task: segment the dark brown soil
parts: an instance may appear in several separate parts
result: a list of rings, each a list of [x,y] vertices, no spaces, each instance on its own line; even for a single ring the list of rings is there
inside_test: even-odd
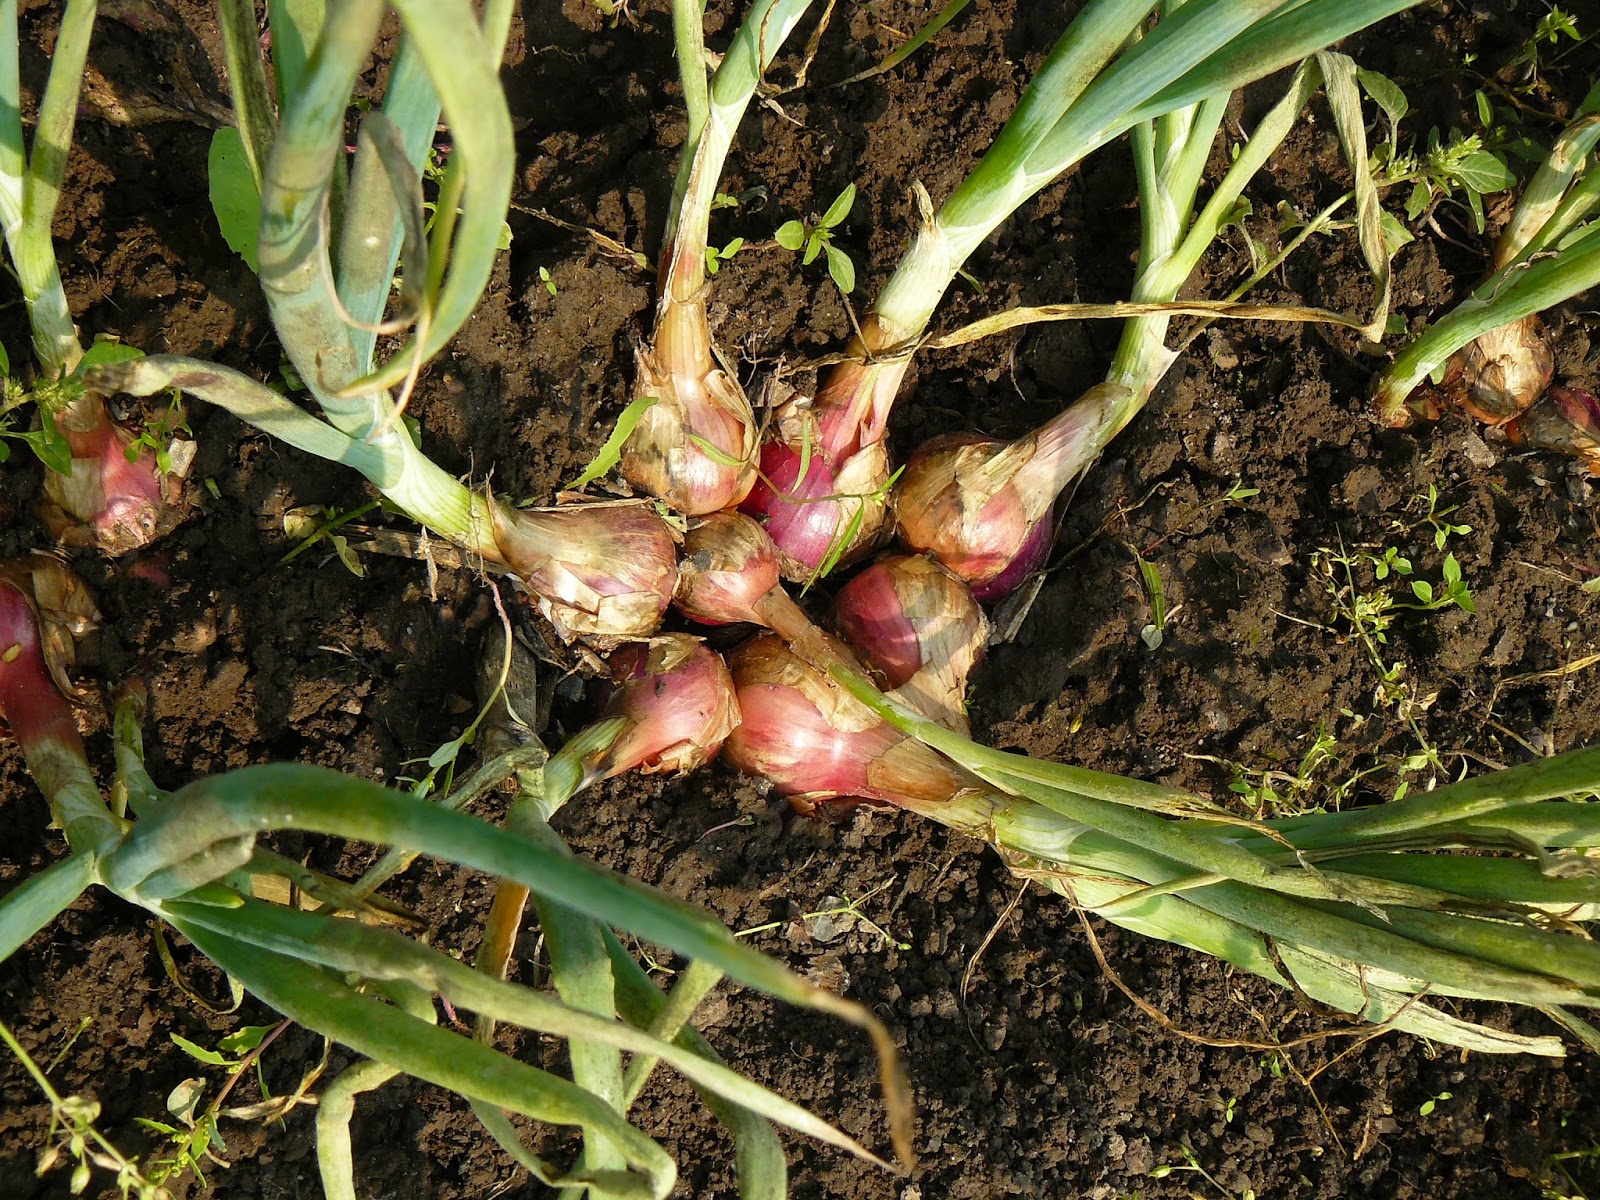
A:
[[[1019,884],[982,847],[900,814],[862,810],[831,825],[793,817],[758,785],[715,768],[677,782],[628,780],[591,793],[561,818],[576,849],[711,908],[734,929],[775,925],[752,943],[874,1007],[899,1038],[915,1082],[920,1164],[907,1180],[790,1138],[794,1195],[812,1200],[1168,1196],[1524,1198],[1555,1194],[1554,1156],[1600,1146],[1595,1062],[1469,1057],[1396,1034],[1274,1051],[1272,1044],[1327,1025],[1281,992],[1202,957],[1096,925],[1120,979],[1182,1029],[1242,1044],[1208,1048],[1152,1021],[1103,975],[1070,908]],[[1379,678],[1361,643],[1332,628],[1328,551],[1395,546],[1435,581],[1442,558],[1423,515],[1429,486],[1470,532],[1450,539],[1478,611],[1402,612],[1381,652],[1429,704],[1417,725],[1453,773],[1581,745],[1600,733],[1600,675],[1579,666],[1594,650],[1595,494],[1565,461],[1516,454],[1457,418],[1415,433],[1379,432],[1363,408],[1374,360],[1345,336],[1283,325],[1233,325],[1202,338],[1075,496],[1056,565],[1013,641],[993,652],[975,685],[975,730],[990,743],[1227,796],[1232,764],[1293,772],[1320,729],[1334,737],[1333,755],[1299,803],[1327,802],[1329,784],[1415,751],[1415,735],[1374,697]],[[432,597],[421,565],[368,554],[364,580],[316,553],[284,566],[283,513],[296,505],[360,505],[364,486],[202,407],[192,417],[211,499],[153,555],[172,580],[159,589],[133,563],[79,559],[107,614],[96,676],[149,681],[152,773],[167,786],[251,763],[304,760],[390,781],[460,731],[471,709],[473,662],[493,611],[480,580],[445,570]],[[664,2],[635,0],[632,20],[609,25],[586,0],[523,6],[504,75],[520,133],[514,240],[474,321],[425,375],[414,409],[437,461],[542,500],[590,458],[619,408],[652,295],[649,276],[529,212],[535,207],[653,254],[683,126]],[[255,283],[214,228],[204,172],[221,55],[207,4],[105,1],[57,235],[67,289],[85,334],[112,333],[146,350],[200,354],[270,379],[279,358]],[[860,197],[840,236],[870,298],[907,241],[914,179],[945,196],[993,134],[1062,22],[1057,6],[1010,0],[975,6],[896,72],[837,90],[940,5],[891,0],[840,7],[804,87],[748,118],[724,190],[766,195],[718,218],[713,237],[765,242],[781,221],[819,212],[851,181]],[[99,1099],[102,1130],[130,1154],[150,1149],[134,1118],[163,1118],[170,1088],[207,1070],[172,1044],[271,1019],[254,1001],[229,1017],[208,1014],[167,976],[142,913],[94,892],[0,969],[0,1014],[63,1089]],[[1127,154],[1114,145],[1032,202],[968,264],[983,291],[957,285],[942,325],[1014,304],[1125,297],[1137,235]],[[1112,324],[1064,324],[924,358],[894,419],[896,452],[951,428],[1016,436],[1102,376],[1118,333]],[[544,1194],[484,1139],[461,1102],[402,1080],[361,1102],[354,1139],[363,1195],[449,1199]],[[878,1146],[885,1142],[869,1048],[830,1023],[737,991],[708,1003],[701,1027],[737,1066]],[[1543,6],[1445,1],[1392,21],[1347,49],[1406,88],[1415,130],[1469,124],[1475,75],[1527,37]],[[716,277],[713,326],[751,375],[838,346],[850,327],[833,285],[776,247],[751,245]],[[319,1196],[309,1109],[276,1126],[224,1125],[229,1166],[206,1173],[220,1197]],[[1484,269],[1487,241],[1449,211],[1396,261],[1396,307],[1413,326],[1458,299]],[[683,1166],[682,1196],[732,1195],[729,1147],[683,1085],[663,1078],[640,1103],[639,1118]],[[0,1197],[65,1197],[68,1171],[33,1177],[50,1110],[14,1058],[0,1055]],[[1308,213],[1347,187],[1325,111],[1251,191],[1259,217],[1283,200]],[[1262,285],[1260,297],[1361,311],[1370,301],[1353,242],[1325,237]],[[1,891],[62,853],[18,754],[0,754]],[[430,921],[435,944],[470,954],[488,901],[484,881],[419,864],[393,891]],[[17,456],[0,476],[0,552],[43,541],[28,513],[39,470]],[[1568,113],[1597,66],[1587,44],[1547,68],[1534,110]],[[1159,569],[1174,613],[1161,648],[1149,651],[1134,548]],[[297,1029],[264,1058],[273,1089],[292,1088],[321,1045]],[[853,897],[871,920],[824,944],[795,918],[833,902]],[[54,39],[54,4],[24,16],[24,70],[37,82]],[[1591,316],[1581,303],[1558,315],[1566,371],[1584,375]],[[1220,295],[1247,265],[1237,236],[1216,248],[1194,293]],[[364,860],[314,839],[282,844],[326,870],[353,871]],[[1398,780],[1385,768],[1363,779],[1350,803],[1386,798]],[[14,363],[27,345],[20,304],[0,314]],[[225,985],[179,950],[192,989],[220,998]],[[1472,1015],[1520,1031],[1540,1028],[1537,1016],[1486,1008]],[[570,694],[556,706],[553,742],[588,716]],[[1568,1158],[1580,1184],[1600,1188],[1595,1159]],[[1585,34],[1600,30],[1600,5],[1571,3]],[[94,754],[110,759],[103,726],[90,717]],[[1529,131],[1547,141],[1554,123],[1532,112]],[[1252,91],[1245,124],[1274,94]],[[1260,494],[1225,502],[1236,479]]]

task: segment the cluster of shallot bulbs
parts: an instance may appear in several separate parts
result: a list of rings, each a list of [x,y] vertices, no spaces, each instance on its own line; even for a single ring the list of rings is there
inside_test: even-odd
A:
[[[868,674],[890,695],[946,727],[966,733],[966,692],[970,671],[981,660],[990,625],[966,581],[923,554],[900,554],[882,558],[855,575],[835,597],[830,631],[813,621],[788,593],[781,576],[781,552],[759,523],[736,511],[722,511],[690,522],[675,569],[672,606],[691,623],[711,627],[750,626],[756,631],[723,658],[694,635],[664,632],[615,650],[606,663],[613,679],[606,717],[627,717],[633,722],[589,770],[592,779],[631,770],[685,773],[709,762],[721,749],[737,769],[768,779],[803,812],[831,802],[935,803],[977,783],[937,754],[904,737],[848,696],[828,672],[837,665]]]
[[[1436,420],[1447,407],[1455,407],[1488,426],[1501,430],[1513,446],[1555,452],[1580,460],[1591,475],[1600,475],[1600,402],[1589,389],[1555,379],[1555,358],[1548,332],[1537,314],[1487,331],[1450,358],[1438,383],[1416,389],[1409,410],[1401,410],[1400,422],[1408,422],[1413,414]]]

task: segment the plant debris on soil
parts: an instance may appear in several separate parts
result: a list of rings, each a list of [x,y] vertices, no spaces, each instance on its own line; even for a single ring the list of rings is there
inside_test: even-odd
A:
[[[1461,417],[1404,433],[1378,429],[1364,399],[1381,358],[1327,327],[1238,322],[1203,335],[1075,494],[1043,587],[977,676],[973,734],[986,743],[1191,788],[1255,813],[1378,801],[1410,787],[1593,742],[1600,733],[1595,486],[1569,461],[1514,452]],[[575,850],[704,906],[797,971],[866,1003],[897,1033],[915,1086],[920,1164],[904,1179],[791,1136],[792,1194],[810,1200],[1025,1197],[1539,1197],[1600,1190],[1600,1078],[1585,1052],[1558,1061],[1470,1056],[1304,1009],[1293,995],[1199,955],[1092,922],[1108,973],[1068,904],[1026,887],[979,845],[901,813],[860,809],[828,823],[795,816],[758,784],[715,766],[683,780],[625,778],[584,796],[558,819]],[[387,782],[403,780],[472,718],[474,663],[495,608],[474,573],[353,548],[361,577],[325,545],[283,564],[291,509],[351,510],[369,498],[363,484],[199,404],[190,411],[205,502],[176,534],[133,560],[76,559],[106,614],[94,683],[148,682],[150,770],[165,787],[256,762],[307,761]],[[474,319],[422,377],[412,404],[428,455],[506,496],[546,501],[594,455],[627,397],[634,343],[649,322],[653,276],[582,231],[654,255],[685,127],[664,0],[608,21],[589,0],[521,5],[503,75],[519,133],[511,245]],[[922,25],[937,4],[841,4],[799,90],[799,50],[781,56],[734,149],[712,240],[746,239],[713,280],[712,325],[749,383],[840,347],[850,319],[828,274],[772,244],[780,223],[813,217],[852,182],[859,200],[834,237],[856,263],[863,305],[896,262],[915,222],[912,181],[946,196],[996,131],[1064,21],[1058,6],[1011,0],[973,6],[895,71],[837,89]],[[228,107],[212,7],[197,0],[103,2],[56,241],[82,333],[222,362],[266,381],[282,376],[257,283],[218,232],[206,193],[206,146]],[[224,1080],[179,1047],[273,1018],[253,1000],[230,1012],[226,980],[177,943],[170,972],[140,911],[93,891],[0,969],[0,1014],[64,1093],[98,1099],[101,1130],[126,1153],[158,1158],[171,1147],[142,1128],[184,1079]],[[1125,298],[1138,238],[1130,157],[1115,144],[1039,195],[977,253],[938,318],[946,328],[1012,304]],[[895,412],[895,454],[952,429],[1017,437],[1103,376],[1119,327],[1106,322],[1046,325],[922,357]],[[483,1136],[464,1101],[404,1077],[359,1100],[353,1138],[361,1195],[455,1199],[546,1194]],[[731,1064],[874,1145],[884,1141],[871,1046],[831,1021],[737,990],[714,994],[697,1020]],[[1406,89],[1409,132],[1472,126],[1475,87],[1533,28],[1545,6],[1444,0],[1391,20],[1342,48]],[[175,1194],[283,1199],[319,1196],[309,1107],[266,1126],[224,1120],[218,1166],[170,1182]],[[1489,242],[1460,211],[1441,211],[1437,228],[1398,252],[1394,302],[1411,328],[1456,302],[1485,271]],[[681,1196],[733,1195],[730,1146],[684,1084],[660,1072],[636,1114],[681,1164]],[[69,1169],[34,1175],[50,1126],[46,1099],[11,1055],[0,1056],[0,1197],[66,1197]],[[1318,107],[1251,192],[1256,219],[1270,233],[1279,202],[1309,214],[1349,187],[1326,108]],[[1322,236],[1257,289],[1260,300],[1366,312],[1370,290],[1353,234]],[[1377,580],[1365,558],[1394,549],[1434,582],[1453,553],[1477,610],[1396,611],[1383,644],[1361,639],[1341,612],[1361,592],[1412,600],[1408,580]],[[492,885],[421,861],[390,888],[452,953],[472,955]],[[19,754],[0,746],[0,892],[64,853]],[[1553,60],[1527,101],[1531,135],[1548,139],[1587,90],[1600,56],[1587,42]],[[43,544],[30,514],[41,468],[18,454],[0,475],[0,551]],[[267,1087],[290,1091],[322,1053],[320,1039],[293,1029],[262,1058]],[[1561,374],[1593,384],[1589,312],[1579,302],[1555,313]],[[1190,295],[1220,296],[1250,269],[1243,238],[1214,248]],[[277,849],[348,877],[371,850],[286,834]],[[24,79],[38,85],[55,38],[55,5],[24,16]],[[574,680],[557,689],[551,743],[592,714]],[[1158,649],[1140,635],[1153,620],[1139,562],[1159,573],[1167,612]],[[1474,1006],[1472,1019],[1545,1033],[1538,1014]],[[1272,79],[1249,91],[1232,136],[1277,96]],[[0,309],[0,342],[26,345],[25,313]],[[537,929],[518,946],[521,978],[539,976]],[[1600,32],[1600,5],[1568,4],[1584,34]],[[559,1063],[560,1047],[528,1038],[522,1055]],[[89,1194],[115,1195],[109,1173],[97,1171]]]

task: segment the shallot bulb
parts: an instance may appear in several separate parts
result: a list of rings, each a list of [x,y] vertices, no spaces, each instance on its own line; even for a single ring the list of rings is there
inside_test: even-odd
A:
[[[776,410],[775,437],[762,445],[760,474],[741,510],[762,520],[781,552],[785,576],[796,581],[812,579],[829,560],[848,561],[870,550],[880,539],[886,514],[885,494],[890,476],[885,436],[889,413],[906,368],[906,358],[869,361],[849,360],[834,367],[816,398],[796,396]],[[900,339],[875,316],[869,316],[862,328],[863,341],[852,342],[851,353],[863,354],[896,344]]]
[[[1085,470],[1129,416],[1131,390],[1122,384],[1100,383],[1041,429],[1010,445],[967,435],[948,436],[931,441],[911,458],[894,490],[893,503],[899,535],[912,549],[931,555],[969,584],[978,600],[993,600],[1016,588],[1046,561],[1053,537],[1052,516],[1059,493]]]
[[[984,654],[990,625],[968,586],[946,569],[921,556],[899,556],[880,561],[864,569],[841,590],[835,601],[835,619],[846,642],[871,666],[881,674],[894,695],[929,718],[966,736],[969,729],[964,703],[970,674]]]
[[[1510,441],[1515,445],[1534,449],[1555,451],[1581,460],[1589,474],[1600,476],[1600,401],[1588,390],[1572,386],[1553,386],[1546,391],[1540,400],[1503,427]]]
[[[675,295],[676,279],[665,279],[653,344],[636,350],[635,396],[655,400],[643,413],[622,449],[621,472],[629,482],[690,516],[709,514],[737,504],[747,495],[755,476],[756,436],[752,407],[739,382],[723,369],[714,352],[706,317],[703,282],[685,299]]]
[[[684,539],[675,600],[678,609],[691,619],[705,624],[766,623],[759,609],[762,601],[781,586],[779,553],[768,534],[753,519],[735,512],[720,512],[691,525]]]
[[[726,742],[725,757],[741,771],[768,779],[800,809],[807,812],[828,801],[857,799],[893,805],[921,806],[942,804],[982,784],[936,752],[895,730],[790,650],[778,636],[764,633],[739,648],[729,658],[743,721]]]
[[[779,633],[806,660],[823,668],[839,662],[858,667],[847,649],[821,631],[783,589],[779,568],[780,553],[765,530],[750,517],[725,511],[695,524],[686,535],[675,602],[680,611],[692,619],[707,624],[752,623]]]
[[[1445,388],[1449,388],[1452,374],[1459,368],[1456,390],[1448,393],[1471,415],[1490,426],[1502,425],[1533,405],[1549,385],[1554,374],[1554,354],[1540,319],[1535,315],[1499,327],[1479,336],[1458,353],[1447,368]]]
[[[0,728],[9,728],[29,757],[31,767],[63,750],[82,759],[82,743],[68,701],[73,695],[68,672],[75,663],[77,643],[97,627],[100,615],[82,582],[57,560],[41,553],[0,563]],[[48,789],[49,782],[41,777],[40,784]]]
[[[608,750],[604,775],[616,775],[636,768],[645,774],[689,772],[711,761],[740,720],[731,674],[721,658],[697,639],[684,634],[668,634],[618,650],[607,662],[619,685],[606,711],[609,716],[625,716],[634,722]]]
[[[94,392],[85,392],[57,414],[57,426],[71,448],[71,473],[46,470],[38,514],[52,535],[65,546],[97,549],[116,556],[144,546],[176,525],[183,477],[194,456],[194,442],[175,438],[168,450],[172,472],[163,473],[150,446],[137,446],[132,435],[112,421],[103,400]]]
[[[630,501],[526,510],[512,509],[491,501],[494,538],[502,557],[531,595],[538,609],[566,640],[583,637],[603,646],[646,637],[655,631],[672,597],[677,577],[675,532],[650,504]]]

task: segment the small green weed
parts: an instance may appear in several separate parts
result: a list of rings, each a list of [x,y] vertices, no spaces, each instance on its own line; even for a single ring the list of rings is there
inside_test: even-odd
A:
[[[856,279],[855,265],[845,252],[833,242],[834,230],[850,215],[857,191],[852,183],[847,185],[822,216],[814,221],[791,220],[778,227],[774,236],[777,243],[785,249],[802,254],[802,264],[809,265],[821,254],[826,254],[829,274],[841,291],[847,294],[854,290]]]
[[[1424,1117],[1430,1116],[1436,1109],[1438,1104],[1453,1098],[1453,1094],[1449,1091],[1444,1091],[1431,1096],[1420,1105],[1418,1110],[1419,1116]]]

